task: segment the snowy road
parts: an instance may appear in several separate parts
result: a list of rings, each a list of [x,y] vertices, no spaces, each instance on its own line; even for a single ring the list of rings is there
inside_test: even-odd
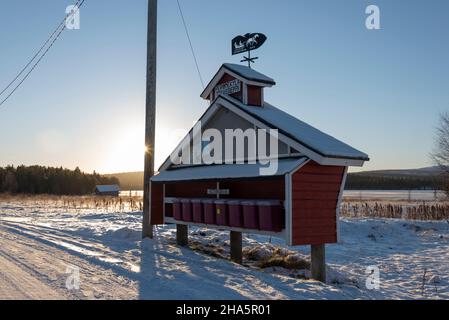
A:
[[[121,281],[120,277],[116,277],[110,270],[101,267],[66,251],[47,244],[43,241],[36,240],[32,233],[23,233],[11,223],[0,222],[0,299],[122,299],[133,298],[134,288],[130,288],[128,281]],[[82,290],[67,290],[66,281],[69,275],[66,271],[70,266],[82,266],[81,278]],[[83,278],[87,280],[83,282]]]
[[[53,299],[64,298],[52,288],[48,286],[38,278],[24,270],[17,264],[5,257],[5,252],[0,252],[0,300],[11,299],[17,300],[18,299]]]
[[[92,239],[85,239],[43,226],[37,226],[24,221],[14,221],[2,220],[0,224],[0,240],[1,244],[0,255],[4,259],[0,281],[2,292],[0,299],[227,299],[288,299],[291,295],[307,299],[350,298],[352,297],[332,287],[320,284],[314,281],[301,281],[291,278],[253,270],[169,244],[164,241],[141,241],[142,247],[126,253],[127,244],[121,242],[115,252],[110,250],[113,245],[106,247]],[[68,266],[76,266],[80,268],[80,289],[70,291],[65,287],[67,278],[66,270]]]
[[[0,299],[247,299],[449,299],[449,224],[445,222],[419,222],[400,220],[371,219],[352,219],[342,220],[342,241],[337,245],[327,245],[329,285],[296,277],[294,272],[280,268],[261,269],[248,264],[242,266],[187,248],[181,248],[175,245],[175,229],[171,226],[157,227],[155,239],[142,241],[140,237],[141,212],[119,213],[88,209],[64,209],[58,204],[52,205],[48,203],[11,201],[0,203]],[[206,248],[223,249],[222,255],[229,256],[229,235],[225,232],[202,230],[193,231],[190,235],[191,245],[200,244]],[[380,271],[380,290],[368,290],[365,286],[367,266],[377,266]],[[244,238],[244,246],[267,248],[269,239],[258,235]],[[79,288],[66,288],[66,283],[72,274],[73,267],[79,268]],[[308,247],[293,248],[299,256],[307,257]],[[274,244],[282,246],[282,242],[273,238]]]

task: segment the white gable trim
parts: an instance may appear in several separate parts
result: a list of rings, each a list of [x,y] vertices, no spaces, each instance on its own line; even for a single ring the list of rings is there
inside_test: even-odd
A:
[[[363,166],[364,161],[362,160],[351,159],[337,158],[331,158],[325,157],[304,146],[298,142],[294,140],[279,132],[279,140],[283,142],[289,146],[295,149],[321,165],[336,166]],[[265,129],[269,132],[270,127],[239,108],[235,106],[231,103],[220,97],[217,102],[243,118],[248,121],[255,124],[258,128]]]
[[[255,81],[247,79],[228,69],[224,67],[221,67],[221,68],[214,78],[211,81],[201,95],[202,99],[207,99],[212,91],[217,86],[218,82],[222,79],[225,74],[228,74],[235,78],[239,80],[244,84],[242,85],[250,85],[266,87],[272,87],[273,85],[262,82]]]
[[[220,107],[217,103],[213,103],[206,112],[199,120],[198,122],[201,121],[202,125],[207,124],[214,114],[218,111]],[[182,147],[183,143],[183,141],[187,138],[187,134],[179,143],[175,148],[173,152],[170,155],[164,162],[161,167],[160,166],[159,172],[167,170],[172,164],[170,160],[171,160],[172,157],[176,157],[176,151]],[[190,136],[193,132],[193,127],[188,133]],[[193,137],[190,137],[190,143],[193,139]]]
[[[306,156],[321,165],[332,166],[356,166],[360,167],[364,165],[364,160],[337,158],[324,157],[289,137],[279,132],[278,135],[279,140],[298,151],[301,154]],[[272,128],[234,105],[234,104],[219,96],[200,119],[204,127],[221,107],[225,108],[236,114],[245,120],[253,124],[260,129],[266,129],[268,134]],[[175,152],[181,147],[183,142],[187,136],[181,141],[159,169],[159,171],[167,170],[172,164],[170,160],[171,158],[176,156]],[[192,128],[187,135],[191,135],[193,130]],[[190,137],[190,142],[196,137]]]
[[[219,97],[200,119],[203,127],[207,125],[210,120],[221,107],[225,108],[236,114],[245,120],[253,124],[257,127],[261,129],[266,129],[269,135],[271,128],[262,123],[240,109],[236,107],[224,99]],[[187,137],[186,135],[176,147],[160,168],[159,170],[160,172],[168,169],[172,164],[170,160],[172,157],[176,157],[176,151],[181,148],[183,142]],[[290,142],[293,142],[293,140],[279,133],[279,140],[291,147]],[[197,137],[197,135],[190,137],[189,143]],[[188,134],[189,136],[193,133],[193,129],[191,129]],[[251,161],[253,159],[247,159]],[[239,159],[235,159],[238,161]]]
[[[242,93],[243,98],[243,102],[244,104],[248,104],[248,85],[245,83],[242,84],[243,90],[243,95]]]
[[[345,167],[343,177],[340,188],[338,200],[337,205],[336,217],[337,235],[337,243],[341,243],[341,227],[340,218],[341,206],[343,198],[344,191],[346,183],[348,172],[348,167]]]

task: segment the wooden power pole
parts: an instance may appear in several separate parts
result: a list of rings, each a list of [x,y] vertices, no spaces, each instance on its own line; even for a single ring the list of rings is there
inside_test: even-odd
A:
[[[147,51],[147,69],[146,92],[146,113],[145,136],[145,152],[144,175],[144,207],[142,233],[143,238],[153,238],[153,226],[151,225],[150,206],[150,180],[154,173],[155,138],[156,112],[156,87],[157,33],[157,0],[148,0],[148,16]]]

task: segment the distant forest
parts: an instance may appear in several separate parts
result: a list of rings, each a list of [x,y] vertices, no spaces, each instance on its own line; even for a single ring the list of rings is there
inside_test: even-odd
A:
[[[444,186],[448,184],[448,179],[436,174],[393,174],[366,172],[364,173],[352,173],[348,174],[346,185],[346,190],[448,190]],[[121,186],[123,190],[142,190],[143,182],[143,172],[133,172],[131,173],[122,173],[111,175],[118,178]]]
[[[435,175],[430,175],[426,176],[420,175],[375,175],[351,173],[347,176],[346,190],[447,190],[448,181],[443,176]]]
[[[70,195],[85,195],[93,193],[96,185],[103,184],[119,184],[119,180],[114,177],[110,177],[102,176],[96,173],[90,174],[84,173],[78,167],[74,170],[70,170],[62,168],[56,168],[40,166],[19,166],[17,167],[10,166],[3,168],[0,167],[0,192],[12,193],[41,194]]]
[[[143,172],[124,173],[105,175],[101,175],[97,173],[88,174],[83,172],[78,168],[74,170],[39,166],[19,166],[17,167],[9,166],[4,168],[0,168],[0,193],[4,192],[9,193],[44,194],[67,195],[85,195],[93,193],[96,185],[107,184],[119,184],[123,190],[142,190],[143,180]],[[347,178],[346,187],[347,190],[447,190],[448,179],[436,174],[391,174],[371,172],[366,172],[362,173],[350,173]]]

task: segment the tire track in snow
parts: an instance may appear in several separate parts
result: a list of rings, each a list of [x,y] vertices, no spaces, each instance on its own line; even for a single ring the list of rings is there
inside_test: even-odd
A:
[[[111,270],[91,263],[78,257],[65,252],[29,237],[13,233],[0,224],[0,240],[2,244],[0,248],[0,258],[7,267],[1,269],[0,286],[5,287],[5,299],[14,298],[14,291],[18,294],[17,299],[27,299],[27,295],[20,294],[24,291],[34,293],[29,295],[29,299],[39,299],[43,298],[54,299],[131,299],[137,297],[137,285],[116,274]],[[67,277],[65,273],[67,266],[80,266],[80,290],[70,291],[65,288],[65,282]],[[42,291],[42,296],[34,294],[38,289]],[[35,279],[24,283],[21,279]],[[37,290],[33,290],[33,285]],[[7,296],[9,291],[11,296]]]

